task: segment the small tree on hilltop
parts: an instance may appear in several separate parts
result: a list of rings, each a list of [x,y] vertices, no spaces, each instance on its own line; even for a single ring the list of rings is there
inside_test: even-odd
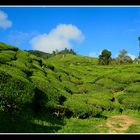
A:
[[[101,54],[100,56],[99,54],[99,64],[106,65],[108,65],[111,59],[111,52],[106,49],[104,49]]]
[[[126,56],[127,52],[124,48],[123,50],[121,50],[118,56],[120,58],[124,58]]]
[[[118,56],[119,57],[115,58],[119,60],[119,64],[122,64],[133,63],[133,61],[131,57],[127,55],[127,51],[124,49],[120,51]]]

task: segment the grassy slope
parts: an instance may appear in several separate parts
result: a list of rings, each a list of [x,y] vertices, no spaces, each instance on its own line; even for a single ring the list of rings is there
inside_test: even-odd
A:
[[[78,101],[84,103],[80,98],[86,98],[86,102],[95,106],[98,106],[102,108],[103,112],[101,114],[103,115],[100,118],[96,117],[97,118],[83,119],[73,118],[65,120],[67,125],[57,132],[86,133],[84,132],[91,133],[96,133],[100,132],[104,133],[109,132],[109,128],[105,125],[107,121],[103,117],[104,116],[109,117],[115,115],[121,115],[120,111],[123,110],[124,114],[128,114],[129,116],[133,116],[133,113],[138,114],[133,118],[139,121],[139,111],[133,112],[133,110],[139,110],[139,105],[140,95],[139,91],[140,73],[140,65],[133,65],[135,64],[128,65],[114,66],[116,65],[110,66],[101,66],[97,65],[97,60],[88,57],[68,55],[64,57],[60,55],[49,59],[48,62],[54,65],[67,71],[72,74],[72,76],[76,78],[75,81],[79,79],[79,82],[75,83],[74,87],[70,89],[73,89],[73,95],[66,102],[66,103],[70,101],[74,100],[69,107],[73,108],[72,103],[76,108],[76,103],[80,109]],[[139,128],[140,126],[137,121],[138,125],[135,124],[126,131],[124,131],[130,133],[140,132]],[[75,87],[77,87],[76,92],[75,92]],[[127,110],[130,110],[129,113],[127,113]],[[66,85],[69,86],[71,85]]]
[[[108,128],[104,125],[106,121],[106,117],[112,116],[113,114],[119,114],[122,109],[125,113],[128,109],[135,110],[140,110],[140,101],[139,103],[140,95],[139,91],[140,73],[140,65],[136,64],[118,66],[103,66],[97,65],[98,61],[97,59],[83,56],[77,56],[69,54],[65,55],[58,55],[45,60],[5,44],[0,44],[0,93],[3,95],[0,102],[0,110],[1,116],[5,118],[4,120],[0,122],[0,132],[53,132],[51,133],[60,132],[72,133],[75,132],[88,133],[109,132]],[[7,113],[10,109],[15,110],[19,108],[24,115],[15,117],[9,125],[10,119]],[[35,105],[37,111],[43,110],[39,115],[33,115],[32,109]],[[129,132],[133,131],[133,128],[129,128]],[[10,104],[11,100],[15,104]],[[9,108],[9,104],[14,107]],[[136,133],[138,130],[136,127],[135,129]],[[36,105],[32,104],[34,101]]]

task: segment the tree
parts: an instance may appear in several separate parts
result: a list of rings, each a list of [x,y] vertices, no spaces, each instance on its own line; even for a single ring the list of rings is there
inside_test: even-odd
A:
[[[124,58],[126,56],[127,52],[124,48],[123,50],[121,50],[118,56],[120,58]]]
[[[135,58],[133,62],[135,64],[140,64],[140,58]]]
[[[129,63],[127,64],[132,63],[133,63],[133,61],[131,57],[129,56],[125,56],[124,59],[124,63]]]
[[[65,49],[58,52],[58,54],[71,54],[76,55],[76,53],[73,49],[69,49],[65,48]]]
[[[138,59],[140,59],[140,51],[139,54]]]
[[[140,46],[140,36],[138,37],[139,43],[139,48]]]
[[[111,52],[106,49],[104,49],[101,54],[100,56],[99,54],[99,64],[106,65],[108,65],[111,59]]]
[[[127,55],[127,50],[124,49],[120,51],[118,57],[117,56],[116,60],[117,63],[115,64],[122,64],[133,63],[133,61],[131,57]]]

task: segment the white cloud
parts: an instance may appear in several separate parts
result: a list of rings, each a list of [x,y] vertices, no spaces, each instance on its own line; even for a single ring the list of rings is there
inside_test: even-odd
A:
[[[136,57],[136,56],[128,53],[128,57],[129,55],[132,59],[133,61]]]
[[[6,29],[12,26],[12,20],[11,22],[8,18],[8,15],[4,12],[0,10],[0,28]]]
[[[59,25],[55,28],[51,30],[48,34],[45,33],[37,36],[33,38],[30,42],[32,46],[33,49],[43,51],[43,52],[52,53],[53,51],[57,49],[58,50],[63,50],[65,48],[72,48],[72,46],[70,41],[73,40],[78,42],[82,42],[84,38],[84,37],[80,29],[75,26],[71,24],[61,24]]]

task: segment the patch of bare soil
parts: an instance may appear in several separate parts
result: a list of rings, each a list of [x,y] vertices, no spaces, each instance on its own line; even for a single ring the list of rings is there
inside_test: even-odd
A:
[[[109,133],[121,133],[125,132],[128,128],[128,127],[134,123],[135,123],[135,120],[129,116],[127,115],[116,115],[118,116],[113,116],[107,119],[107,121],[106,125],[109,129]]]

